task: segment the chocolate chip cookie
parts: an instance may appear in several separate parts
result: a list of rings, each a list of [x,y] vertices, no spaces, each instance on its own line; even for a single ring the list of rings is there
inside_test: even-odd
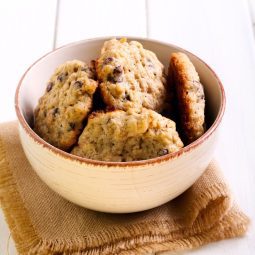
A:
[[[77,141],[79,135],[84,127],[83,123],[91,109],[93,96],[96,90],[98,83],[94,80],[95,70],[83,62],[76,60],[72,61],[68,61],[57,68],[51,77],[47,85],[45,93],[40,99],[34,113],[34,129],[36,133],[46,141],[55,146],[63,150],[69,150]]]
[[[96,160],[122,162],[148,159],[168,154],[177,151],[184,146],[176,130],[175,122],[162,116],[154,111],[143,108],[139,110],[130,108],[126,112],[122,110],[116,110],[108,112],[97,112],[93,113],[89,116],[87,125],[79,138],[78,145],[74,147],[71,153],[79,156]]]
[[[101,51],[101,55],[96,64],[96,68],[99,81],[101,82],[99,86],[101,91],[102,96],[106,104],[112,108],[126,110],[131,107],[134,108],[144,107],[150,109],[160,112],[163,108],[166,96],[166,79],[164,73],[164,68],[162,64],[154,53],[143,48],[142,44],[136,41],[128,42],[124,39],[119,40],[113,39],[105,42]]]
[[[198,74],[194,66],[189,59],[186,54],[179,52],[171,55],[169,70],[169,74],[177,95],[177,103],[178,111],[180,118],[180,125],[182,129],[184,137],[188,143],[192,142],[201,136],[205,131],[205,98],[203,86],[200,82]]]

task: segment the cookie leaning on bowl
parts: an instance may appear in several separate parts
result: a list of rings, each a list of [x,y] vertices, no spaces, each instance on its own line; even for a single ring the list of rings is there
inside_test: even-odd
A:
[[[200,82],[198,74],[194,66],[186,54],[180,52],[174,53],[171,56],[168,75],[169,75],[170,86],[174,88],[176,95],[177,105],[180,124],[182,131],[184,137],[187,143],[192,142],[201,136],[205,131],[205,98],[203,86]]]
[[[68,150],[76,143],[81,132],[84,126],[83,123],[92,107],[92,99],[98,84],[94,79],[95,75],[95,70],[83,62],[78,60],[74,60],[72,61],[68,61],[57,68],[49,81],[44,95],[40,98],[34,113],[34,129],[36,133],[46,141],[55,146],[63,150]]]
[[[99,86],[104,102],[111,108],[126,110],[129,108],[136,108],[143,107],[154,110],[159,112],[163,109],[166,96],[166,78],[164,74],[164,68],[162,64],[158,59],[154,53],[143,48],[142,44],[136,41],[127,42],[124,38],[120,40],[113,39],[105,42],[101,51],[101,54],[97,62],[96,67],[98,78],[101,83]]]
[[[79,156],[96,160],[122,162],[128,161],[143,160],[165,155],[169,153],[175,152],[182,148],[183,144],[176,130],[175,122],[174,122],[151,110],[143,108],[139,110],[130,108],[128,111],[116,110],[108,112],[97,112],[93,113],[89,116],[87,125],[79,138],[78,145],[74,147],[71,153]]]

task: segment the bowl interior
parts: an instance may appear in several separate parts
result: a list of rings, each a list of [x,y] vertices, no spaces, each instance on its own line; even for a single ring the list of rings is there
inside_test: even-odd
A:
[[[38,100],[44,93],[47,82],[57,66],[68,60],[78,59],[87,62],[98,57],[100,53],[100,50],[104,42],[111,38],[98,38],[100,39],[85,40],[62,47],[48,54],[43,57],[30,67],[24,76],[17,91],[16,98],[17,96],[16,106],[27,123],[31,126],[33,122],[33,112]],[[142,43],[145,48],[154,51],[159,59],[164,65],[167,70],[171,53],[179,51],[186,53],[188,55],[195,66],[198,72],[205,90],[207,116],[209,116],[207,123],[207,129],[215,121],[222,107],[222,103],[224,99],[222,94],[223,92],[219,81],[214,73],[204,62],[194,55],[176,46],[169,44],[167,44],[152,40],[139,38],[127,38],[130,40],[136,40]]]

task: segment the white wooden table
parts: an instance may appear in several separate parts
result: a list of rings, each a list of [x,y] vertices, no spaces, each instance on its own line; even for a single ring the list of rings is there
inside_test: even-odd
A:
[[[211,65],[216,71],[222,80],[226,90],[227,100],[227,108],[222,129],[220,142],[215,156],[222,166],[238,203],[254,222],[255,220],[255,155],[254,151],[255,129],[255,45],[252,20],[254,21],[251,10],[255,0],[250,0],[250,4],[245,0],[110,0],[83,0],[22,0],[12,0],[6,1],[0,0],[0,72],[1,76],[0,95],[0,122],[16,119],[13,105],[15,88],[21,75],[30,64],[43,54],[61,45],[77,40],[106,35],[127,35],[149,37],[179,45],[195,53]],[[239,239],[224,241],[208,245],[200,249],[184,254],[241,254],[255,254],[255,228],[253,223],[246,237]],[[9,253],[7,251],[7,244],[10,233],[1,212],[0,215],[0,254],[18,254],[10,237]],[[253,15],[255,10],[253,6]]]

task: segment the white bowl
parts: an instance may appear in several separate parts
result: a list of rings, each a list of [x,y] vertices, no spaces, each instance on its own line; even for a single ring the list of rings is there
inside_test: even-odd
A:
[[[170,53],[179,51],[184,52],[190,57],[198,72],[205,89],[206,99],[206,114],[210,123],[209,128],[205,134],[194,142],[175,153],[147,160],[131,162],[105,162],[81,158],[62,151],[49,144],[39,137],[30,127],[33,117],[33,111],[40,97],[44,92],[47,81],[57,66],[68,60],[79,59],[86,61],[97,58],[104,41],[111,38],[95,38],[97,39],[86,40],[66,45],[47,54],[34,63],[25,73],[20,81],[16,92],[15,105],[19,126],[20,137],[24,151],[33,168],[42,180],[52,189],[65,198],[81,206],[102,212],[125,213],[146,210],[163,204],[178,196],[192,185],[204,171],[212,159],[216,143],[219,126],[225,109],[225,99],[223,86],[213,70],[204,62],[193,54],[173,45],[149,39],[135,38],[127,38],[131,40],[141,41],[145,48],[154,51],[163,64],[168,68]]]

